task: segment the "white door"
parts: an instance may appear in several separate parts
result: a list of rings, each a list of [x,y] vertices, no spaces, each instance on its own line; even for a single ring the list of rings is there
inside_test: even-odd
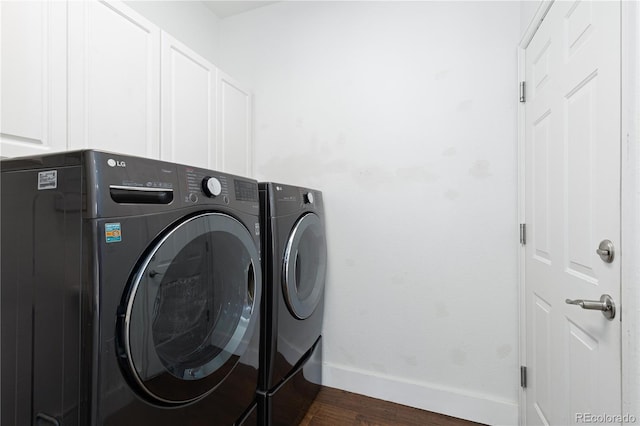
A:
[[[162,90],[161,113],[161,158],[169,161],[211,169],[215,168],[216,152],[216,67],[167,34],[162,32],[162,60],[161,83]]]
[[[253,176],[253,150],[251,126],[252,109],[251,104],[252,98],[248,89],[244,88],[237,82],[218,69],[218,114],[219,120],[218,157],[217,168],[226,172],[249,177]]]
[[[598,300],[606,293],[620,306],[620,255],[616,251],[613,263],[605,263],[596,252],[600,242],[608,238],[616,248],[620,248],[620,35],[620,2],[563,1],[553,4],[526,51],[526,168],[525,187],[527,233],[525,275],[527,388],[526,392],[526,425],[558,425],[593,423],[593,416],[617,416],[621,415],[621,330],[619,308],[614,320],[609,320],[600,312],[565,303],[566,299]],[[620,423],[612,417],[606,423]]]
[[[1,74],[0,97],[1,101],[0,114],[0,155],[7,157],[42,154],[67,149],[66,119],[67,104],[66,99],[67,76],[66,71],[66,4],[61,2],[42,1],[22,2],[0,1],[0,8],[0,54]]]
[[[121,2],[111,1],[107,2],[89,0],[69,2],[69,47],[68,51],[69,73],[69,148],[95,148],[121,153],[155,158],[159,157],[160,79],[160,30],[143,17]]]

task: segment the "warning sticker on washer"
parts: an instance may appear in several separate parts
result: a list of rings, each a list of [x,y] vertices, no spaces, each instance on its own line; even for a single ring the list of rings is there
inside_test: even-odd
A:
[[[121,242],[122,238],[121,227],[121,223],[105,223],[105,235],[106,243]]]
[[[48,171],[43,171],[38,173],[38,190],[42,190],[53,189],[57,188],[57,170],[52,170]]]

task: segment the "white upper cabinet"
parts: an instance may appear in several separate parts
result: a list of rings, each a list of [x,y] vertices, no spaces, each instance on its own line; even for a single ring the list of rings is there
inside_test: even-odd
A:
[[[66,119],[66,4],[58,2],[15,2],[1,1],[0,5],[1,51],[0,118],[0,155],[8,157],[39,154],[67,149]]]
[[[153,158],[159,158],[160,96],[160,29],[120,2],[72,1],[68,3],[69,13],[69,47],[68,51],[69,75],[69,148],[93,148]]]
[[[249,177],[253,176],[252,112],[252,97],[249,90],[218,69],[218,96],[219,122],[218,155],[217,168],[223,171]]]
[[[51,1],[0,1],[1,44],[0,127],[0,156],[11,157],[66,150],[91,148],[170,161],[247,176],[253,176],[253,158],[250,91],[122,2],[89,0],[64,2]]]
[[[216,67],[167,34],[162,32],[162,59],[161,82],[162,99],[161,104],[161,159],[211,169],[216,167]]]

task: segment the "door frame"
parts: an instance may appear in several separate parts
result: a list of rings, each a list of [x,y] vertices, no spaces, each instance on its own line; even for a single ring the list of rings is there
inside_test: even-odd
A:
[[[640,23],[640,5],[636,2],[622,1],[621,16],[621,62],[621,133],[622,137],[621,164],[621,251],[625,254],[621,264],[621,296],[624,302],[622,308],[622,406],[623,414],[627,412],[636,416],[636,421],[640,421],[640,344],[636,337],[640,331],[640,272],[640,262],[634,261],[640,254],[640,169],[640,151],[637,146],[640,141],[640,79],[637,74],[640,70],[640,32],[637,28]]]
[[[637,76],[640,71],[640,30],[636,29],[640,22],[640,6],[635,2],[621,1],[621,136],[621,243],[620,252],[625,254],[621,259],[621,284],[620,319],[621,323],[622,413],[634,415],[640,421],[640,342],[631,336],[640,334],[640,262],[633,262],[640,254],[640,80]],[[519,102],[517,112],[518,126],[517,145],[518,171],[517,224],[526,223],[525,208],[525,104]],[[519,340],[518,344],[520,365],[527,366],[526,349],[525,246],[521,244],[518,254]],[[518,82],[525,81],[525,51],[555,0],[541,0],[538,9],[518,45],[517,58]],[[518,382],[519,396],[519,424],[524,426],[526,418],[526,393]]]

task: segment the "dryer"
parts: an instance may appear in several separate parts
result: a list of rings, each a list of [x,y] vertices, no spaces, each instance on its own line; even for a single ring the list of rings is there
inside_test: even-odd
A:
[[[1,424],[24,425],[210,425],[255,424],[259,358],[260,304],[262,289],[260,261],[258,182],[219,172],[159,161],[88,150],[1,161],[1,326]]]
[[[263,276],[265,281],[263,301],[263,312],[261,340],[260,377],[258,405],[259,417],[265,425],[294,425],[300,422],[320,389],[321,378],[322,328],[327,257],[322,193],[317,190],[275,183],[259,183],[262,218]]]

